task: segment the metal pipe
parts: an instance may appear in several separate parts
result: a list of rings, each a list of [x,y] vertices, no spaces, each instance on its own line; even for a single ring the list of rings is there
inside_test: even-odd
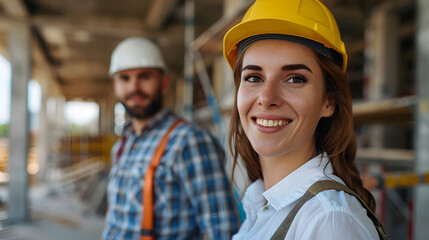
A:
[[[220,139],[223,145],[226,138],[226,128],[223,121],[217,101],[217,100],[210,82],[210,78],[204,64],[203,59],[199,51],[195,51],[194,55],[195,59],[196,68],[201,84],[212,114],[213,120],[216,126],[217,130],[220,134]]]

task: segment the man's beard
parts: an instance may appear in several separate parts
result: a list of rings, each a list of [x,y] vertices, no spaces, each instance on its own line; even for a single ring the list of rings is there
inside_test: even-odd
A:
[[[162,93],[160,88],[149,103],[149,105],[145,107],[141,106],[137,106],[133,107],[127,106],[122,100],[121,102],[129,116],[132,118],[141,119],[146,119],[152,117],[162,109]],[[136,95],[138,95],[143,98],[149,98],[149,96],[141,92],[135,92],[125,97],[125,99],[131,98],[132,97]]]

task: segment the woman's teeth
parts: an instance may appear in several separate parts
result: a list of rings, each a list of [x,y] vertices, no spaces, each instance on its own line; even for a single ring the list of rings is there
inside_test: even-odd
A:
[[[291,122],[290,120],[274,120],[260,119],[256,119],[256,123],[259,125],[266,127],[276,127],[281,126],[287,124]]]

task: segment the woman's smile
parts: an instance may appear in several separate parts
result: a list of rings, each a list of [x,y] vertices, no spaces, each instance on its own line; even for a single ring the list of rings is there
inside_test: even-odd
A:
[[[273,127],[280,127],[284,125],[288,124],[293,120],[276,120],[262,119],[258,118],[255,120],[256,124],[258,124],[260,126],[272,128]]]

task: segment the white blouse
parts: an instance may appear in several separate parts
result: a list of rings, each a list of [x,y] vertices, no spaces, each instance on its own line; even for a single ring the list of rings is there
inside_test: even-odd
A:
[[[265,191],[263,180],[257,180],[248,187],[243,198],[243,207],[246,213],[246,219],[242,225],[238,233],[233,236],[233,240],[259,240],[270,239],[274,233],[295,205],[297,200],[301,197],[312,184],[319,180],[326,180],[331,179],[344,184],[342,180],[333,174],[333,170],[330,163],[326,166],[328,160],[325,153],[323,159],[320,155],[310,160],[269,189]],[[354,239],[370,240],[371,239],[379,239],[378,234],[372,222],[366,213],[366,210],[355,197],[342,191],[328,190],[320,193],[308,201],[297,214],[284,240],[300,239],[298,240],[322,240],[331,239],[335,240]]]

